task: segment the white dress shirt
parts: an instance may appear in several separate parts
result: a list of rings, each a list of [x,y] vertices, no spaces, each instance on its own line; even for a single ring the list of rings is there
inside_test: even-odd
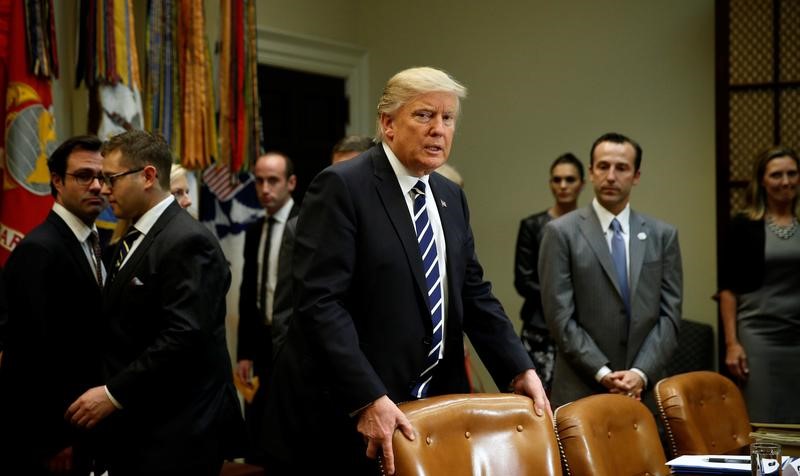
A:
[[[620,223],[621,233],[625,243],[627,274],[629,280],[630,278],[630,205],[628,202],[623,210],[616,216],[602,206],[595,197],[592,202],[592,206],[597,216],[604,233],[610,253],[612,249],[611,242],[614,234],[611,224],[615,218]],[[603,366],[595,375],[595,379],[599,382],[612,371],[609,367]],[[644,372],[637,368],[629,369],[638,374],[643,380],[646,388],[648,380]],[[627,286],[630,290],[630,281]]]
[[[269,266],[267,271],[266,308],[266,324],[270,325],[272,321],[275,291],[277,282],[279,254],[285,227],[294,204],[292,197],[290,197],[279,210],[271,216],[274,219],[270,236],[269,251]],[[266,216],[264,220],[261,235],[259,239],[259,245],[257,257],[258,261],[257,284],[256,290],[261,290],[262,286],[261,280],[263,263],[264,249],[266,242],[266,236],[268,229],[268,220],[270,216]],[[256,294],[257,305],[260,309],[260,292]]]
[[[438,264],[441,279],[444,303],[442,316],[443,334],[442,345],[439,355],[443,355],[446,336],[445,337],[448,294],[449,294],[446,270],[446,243],[439,213],[429,183],[429,174],[421,177],[413,176],[399,160],[387,144],[383,143],[382,145],[397,179],[404,196],[412,224],[414,223],[414,201],[411,191],[418,181],[422,181],[426,186],[425,200],[427,213],[432,227],[437,252]]]
[[[92,245],[89,240],[92,232],[96,232],[97,228],[94,224],[90,227],[86,225],[83,221],[62,205],[57,202],[53,204],[52,210],[60,217],[61,217],[73,233],[80,244],[82,249],[93,272],[100,268],[103,283],[105,283],[107,276],[106,271],[102,261],[97,262]]]

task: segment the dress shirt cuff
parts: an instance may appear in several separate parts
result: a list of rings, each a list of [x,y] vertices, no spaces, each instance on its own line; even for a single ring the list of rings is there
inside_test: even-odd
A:
[[[630,370],[635,373],[639,375],[642,378],[644,383],[643,388],[647,388],[648,386],[648,379],[645,373],[641,370],[637,368],[631,368]]]
[[[350,413],[349,414],[350,417],[355,417],[359,416],[362,411],[371,406],[376,402],[374,400]],[[385,395],[381,395],[382,396],[377,398],[379,399],[381,397]]]
[[[120,410],[123,409],[122,405],[112,396],[107,386],[104,385],[103,388],[107,396],[116,409]]]
[[[612,371],[609,367],[604,365],[604,366],[599,369],[595,375],[595,380],[599,383],[601,382],[604,377],[612,372]]]

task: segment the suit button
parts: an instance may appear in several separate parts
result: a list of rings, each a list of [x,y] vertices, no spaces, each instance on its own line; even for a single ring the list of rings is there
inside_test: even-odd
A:
[[[431,338],[430,338],[427,337],[422,340],[423,345],[427,347],[431,347],[430,346],[432,342]]]

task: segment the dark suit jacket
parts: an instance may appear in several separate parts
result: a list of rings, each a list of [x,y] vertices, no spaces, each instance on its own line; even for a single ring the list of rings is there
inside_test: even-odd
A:
[[[294,216],[287,221],[284,231],[279,255],[278,272],[273,308],[272,335],[272,356],[274,357],[285,342],[288,331],[289,324],[294,314],[294,306],[292,272],[292,262],[298,217]]]
[[[541,329],[547,329],[542,308],[538,270],[538,261],[539,249],[545,225],[552,219],[547,210],[530,216],[521,221],[516,244],[514,274],[514,284],[517,291],[524,299],[524,303],[520,313],[520,318],[525,326]]]
[[[107,324],[104,341],[105,367],[109,392],[124,408],[111,414],[107,422],[112,449],[111,468],[121,468],[133,474],[154,474],[160,471],[176,470],[207,461],[212,464],[234,449],[229,446],[239,444],[243,428],[225,336],[226,293],[230,284],[230,268],[214,236],[173,201],[161,215],[104,291],[103,309]]]
[[[272,346],[269,337],[265,342],[263,332],[264,322],[262,313],[257,306],[258,290],[258,252],[265,218],[261,218],[248,227],[245,235],[244,260],[239,298],[239,320],[237,344],[237,360],[247,359],[253,360],[258,368],[257,373],[264,366],[268,367],[272,357]],[[299,210],[297,206],[293,206],[289,214],[290,218],[296,216]],[[282,281],[281,264],[279,260],[278,267],[278,282]],[[273,310],[275,307],[275,301],[273,301]]]
[[[636,367],[646,374],[650,388],[665,376],[666,365],[677,345],[677,335],[681,317],[682,293],[682,266],[677,230],[671,225],[631,210],[630,215],[629,270],[631,317],[627,318],[608,244],[596,213],[590,205],[562,216],[546,225],[539,256],[539,271],[545,316],[558,350],[551,397],[552,404],[559,405],[593,394],[608,391],[593,378],[597,371],[606,364],[611,370],[624,370]]]
[[[0,409],[3,420],[0,424],[3,432],[13,436],[9,442],[16,447],[7,456],[20,461],[45,460],[65,447],[79,444],[83,435],[63,419],[68,406],[86,390],[101,383],[99,341],[101,290],[81,245],[69,227],[56,213],[51,211],[44,222],[32,231],[19,243],[10,257],[3,272],[9,308],[6,351],[3,359],[5,399]]]
[[[723,248],[721,271],[719,277],[720,289],[726,289],[738,294],[755,291],[763,285],[765,269],[765,250],[766,236],[764,220],[751,220],[743,215],[738,215],[730,223]]]
[[[326,169],[313,180],[305,197],[297,226],[293,264],[295,288],[295,315],[290,323],[286,343],[277,355],[266,413],[266,447],[274,458],[303,465],[325,464],[331,467],[346,467],[364,459],[364,446],[355,430],[355,419],[348,416],[385,394],[395,402],[410,400],[412,386],[425,367],[426,356],[430,349],[432,328],[424,276],[413,224],[400,186],[380,143],[356,158]],[[437,174],[430,175],[430,188],[437,204],[446,242],[447,290],[449,298],[446,313],[445,352],[433,378],[429,395],[470,391],[463,361],[463,332],[467,334],[500,388],[506,389],[515,375],[533,366],[499,302],[493,296],[476,257],[465,196],[455,184]],[[328,435],[322,444],[334,460],[306,457],[309,433]]]

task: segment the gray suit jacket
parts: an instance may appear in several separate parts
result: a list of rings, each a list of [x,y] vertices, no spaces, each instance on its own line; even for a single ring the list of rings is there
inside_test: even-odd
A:
[[[673,226],[631,210],[629,251],[630,261],[631,317],[629,326],[607,242],[598,218],[591,205],[552,221],[546,226],[539,254],[539,270],[545,319],[558,348],[551,401],[555,406],[593,394],[607,391],[593,377],[604,364],[613,370],[637,368],[646,373],[650,387],[662,378],[667,361],[676,347],[682,300],[682,267],[677,232]]]

